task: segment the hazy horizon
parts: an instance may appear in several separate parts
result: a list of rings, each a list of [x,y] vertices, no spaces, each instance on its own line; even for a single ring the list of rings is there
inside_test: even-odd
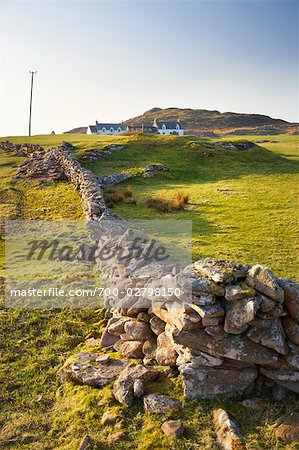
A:
[[[227,112],[262,114],[292,122],[299,122],[298,111],[298,3],[294,1],[192,1],[186,0],[150,1],[41,1],[27,2],[6,0],[0,3],[1,25],[1,113],[0,136],[26,135],[28,131],[30,80],[29,70],[38,70],[34,82],[32,134],[47,134],[53,130],[57,133],[92,124],[97,120],[101,122],[121,122],[155,107],[166,108],[171,107],[216,110]]]

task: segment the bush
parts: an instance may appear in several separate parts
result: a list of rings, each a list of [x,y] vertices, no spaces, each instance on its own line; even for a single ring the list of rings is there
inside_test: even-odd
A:
[[[110,187],[105,190],[105,199],[106,203],[109,208],[113,207],[114,204],[118,203],[137,204],[136,200],[133,196],[133,190],[131,186],[129,186],[123,190],[117,190],[116,188]]]
[[[173,209],[177,210],[181,210],[184,209],[185,204],[187,204],[189,200],[189,195],[183,192],[184,191],[180,191],[176,193],[172,200],[172,203]]]
[[[130,186],[126,187],[123,191],[122,190],[124,197],[128,198],[126,197],[132,197],[133,195],[133,188]]]
[[[146,201],[146,206],[160,213],[166,213],[171,211],[171,204],[167,201],[165,199],[156,197],[157,198],[148,198]]]

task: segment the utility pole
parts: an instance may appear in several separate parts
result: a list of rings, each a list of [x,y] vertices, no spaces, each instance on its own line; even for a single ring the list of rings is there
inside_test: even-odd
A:
[[[33,78],[37,71],[29,71],[29,72],[31,75],[31,82],[30,99],[30,103],[29,120],[29,136],[31,136],[31,125],[32,107],[32,103],[33,85]]]

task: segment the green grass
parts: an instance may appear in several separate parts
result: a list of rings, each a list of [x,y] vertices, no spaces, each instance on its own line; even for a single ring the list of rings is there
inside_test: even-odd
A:
[[[222,406],[237,419],[243,431],[249,450],[294,450],[298,444],[283,445],[276,443],[273,431],[277,420],[298,407],[295,394],[282,402],[271,402],[263,413],[250,412],[239,405],[239,401],[219,398],[212,401],[199,401],[185,402],[184,422],[186,427],[184,437],[177,439],[166,438],[159,428],[164,417],[144,414],[142,404],[138,402],[128,410],[118,406],[111,394],[110,388],[94,389],[87,386],[75,386],[70,383],[59,386],[55,374],[68,357],[81,348],[88,337],[99,337],[104,324],[102,312],[93,310],[9,310],[1,308],[0,316],[0,445],[10,450],[77,450],[82,437],[88,433],[91,437],[93,450],[117,449],[198,450],[218,450],[211,420],[211,409]],[[193,219],[194,258],[201,256],[225,256],[245,262],[266,263],[281,275],[296,276],[296,240],[298,164],[297,155],[298,136],[260,137],[278,142],[261,144],[264,148],[241,152],[224,151],[212,158],[206,158],[210,141],[196,138],[154,137],[99,137],[75,135],[54,136],[18,137],[9,139],[15,142],[36,142],[49,148],[65,140],[73,142],[79,155],[87,148],[105,145],[114,142],[127,144],[126,150],[109,156],[107,160],[85,165],[99,174],[116,173],[123,170],[139,173],[145,164],[162,163],[173,169],[171,173],[158,174],[155,178],[146,180],[139,176],[131,182],[139,205],[117,205],[113,210],[127,217]],[[71,185],[65,182],[42,186],[30,181],[16,182],[11,180],[17,166],[24,159],[0,153],[0,177],[1,189],[0,218],[47,219],[82,218],[80,198]],[[145,206],[146,196],[163,195],[170,198],[178,190],[189,192],[190,202],[186,211],[163,215],[155,214]],[[124,430],[124,439],[117,444],[108,446],[106,437],[114,429],[101,427],[100,420],[103,412],[110,407],[119,407],[119,423],[116,430]],[[163,377],[159,383],[151,383],[147,388],[148,392],[167,393],[182,400],[182,391],[179,380]],[[192,149],[188,143],[194,140],[198,143]],[[2,265],[4,249],[2,239],[1,245]]]

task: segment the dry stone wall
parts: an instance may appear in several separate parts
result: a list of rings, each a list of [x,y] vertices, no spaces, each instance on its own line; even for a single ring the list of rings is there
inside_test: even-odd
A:
[[[142,359],[144,365],[160,365],[173,367],[182,377],[186,398],[205,398],[220,394],[245,396],[252,392],[261,393],[264,388],[277,388],[277,385],[295,392],[299,392],[299,286],[291,280],[276,277],[269,268],[259,265],[252,266],[232,263],[222,260],[214,261],[210,259],[195,262],[192,266],[182,269],[168,263],[144,263],[143,259],[133,254],[128,265],[124,265],[116,256],[107,260],[100,260],[99,255],[103,243],[112,248],[129,249],[136,233],[120,221],[116,223],[105,220],[115,218],[106,206],[101,186],[92,172],[83,168],[74,155],[64,146],[50,150],[51,157],[80,193],[91,236],[98,243],[97,262],[105,286],[118,287],[120,293],[130,287],[131,291],[141,287],[180,287],[183,294],[179,298],[174,295],[170,298],[120,294],[116,304],[112,304],[109,296],[105,298],[106,305],[112,307],[112,312],[101,340],[102,347],[116,350],[126,357]],[[185,300],[184,291],[187,285],[191,286],[192,296]]]

